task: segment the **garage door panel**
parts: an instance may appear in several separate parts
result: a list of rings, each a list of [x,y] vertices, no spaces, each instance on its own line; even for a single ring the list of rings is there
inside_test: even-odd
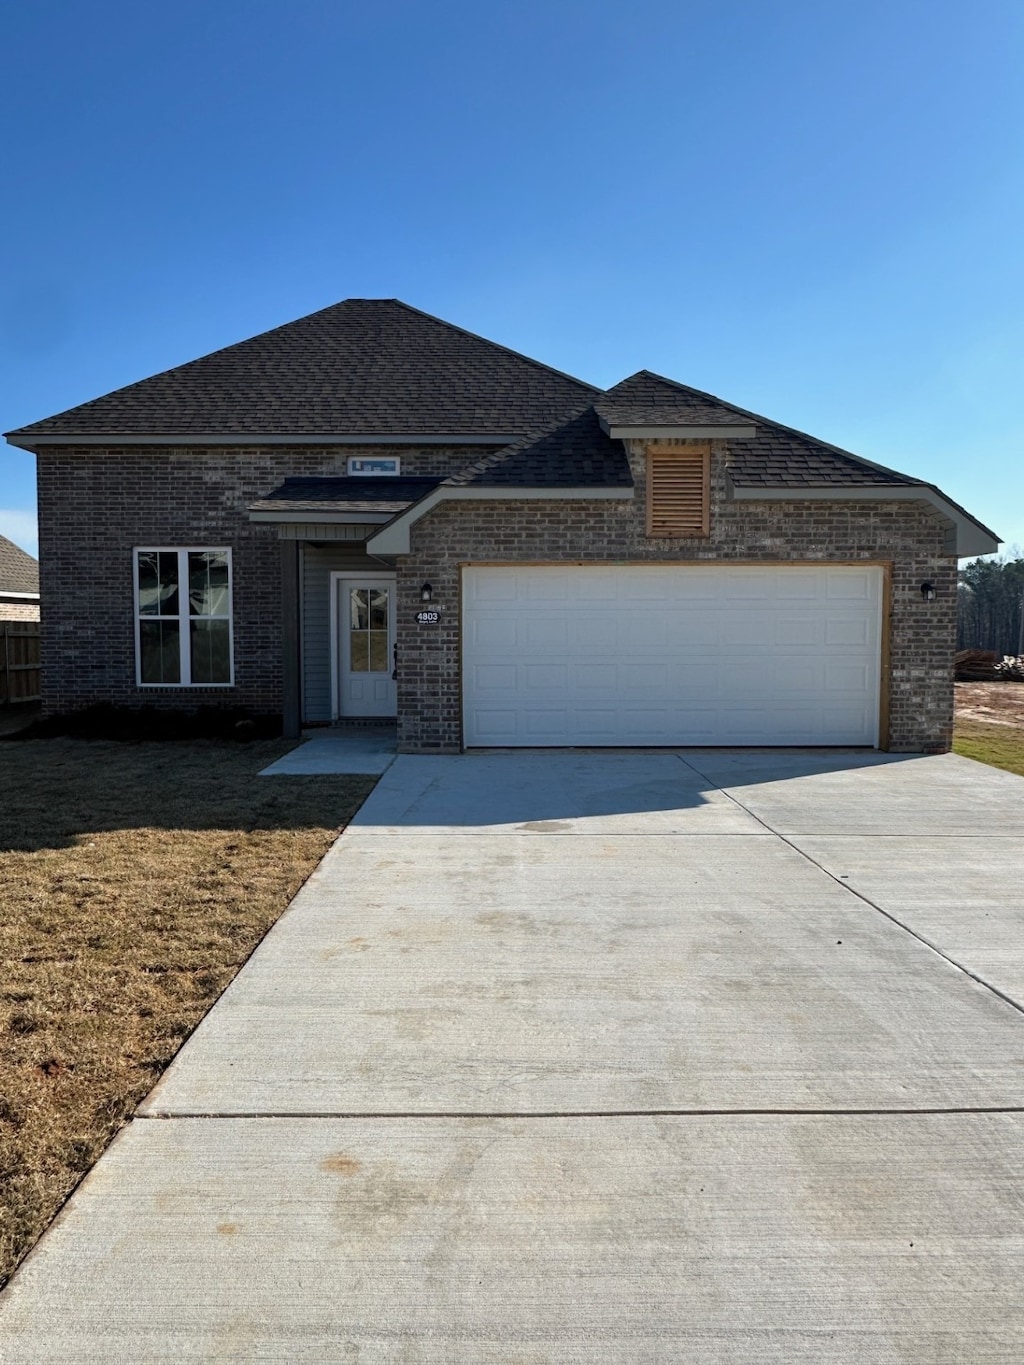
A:
[[[718,645],[720,639],[720,623],[717,611],[701,610],[690,611],[680,610],[678,601],[672,612],[666,617],[664,635],[665,646],[674,652],[680,650],[693,650],[703,647]]]
[[[620,713],[617,708],[608,706],[600,707],[588,706],[583,708],[574,708],[572,715],[572,736],[571,743],[593,745],[617,745],[622,743],[620,732]]]
[[[830,693],[843,692],[860,698],[869,697],[873,689],[873,680],[870,669],[863,663],[844,663],[828,662],[824,668],[824,690]]]
[[[662,571],[654,571],[645,568],[641,573],[636,575],[623,571],[618,572],[618,600],[626,603],[645,602],[652,600],[665,600],[670,597],[673,589],[672,576]]]
[[[565,696],[570,668],[567,663],[525,664],[521,671],[522,683],[527,694],[546,696],[554,693]]]
[[[613,699],[617,696],[618,674],[618,664],[613,662],[587,662],[578,662],[572,669],[572,682],[578,692],[589,693],[599,692]]]
[[[807,614],[799,617],[789,615],[777,617],[775,625],[774,640],[777,645],[789,648],[798,647],[819,648],[824,641],[823,623],[819,617]]]
[[[634,699],[642,698],[646,695],[664,697],[668,691],[667,665],[661,662],[652,661],[645,663],[621,663],[618,670],[617,686],[620,696],[624,693]]]
[[[469,679],[473,694],[485,700],[499,694],[512,698],[518,694],[518,670],[514,661],[504,663],[472,664]]]
[[[559,743],[570,742],[568,726],[570,713],[567,707],[538,706],[522,713],[520,720],[522,734],[528,742],[540,742],[553,740]]]
[[[484,603],[491,604],[503,602],[515,602],[518,598],[520,585],[517,576],[505,574],[478,574],[464,576],[464,596],[467,603]]]
[[[724,678],[728,678],[729,670],[717,661],[694,659],[673,659],[667,664],[670,693],[676,705],[707,704],[708,699],[713,697]]]
[[[566,573],[560,571],[552,573],[546,570],[523,570],[518,599],[522,602],[544,604],[568,601],[570,596]]]
[[[856,708],[847,703],[840,706],[822,706],[821,711],[821,725],[822,733],[827,734],[835,733],[841,737],[836,740],[827,742],[856,744],[862,742],[855,737],[871,724],[871,714],[868,707]]]
[[[869,644],[871,635],[871,623],[860,616],[840,617],[830,616],[825,623],[825,646],[851,646],[861,649]]]
[[[822,691],[824,669],[816,659],[805,661],[793,661],[777,664],[773,667],[771,680],[773,696],[789,694],[804,699],[809,696],[817,696]]]
[[[599,657],[614,656],[619,652],[619,635],[620,623],[616,614],[608,613],[599,615],[586,611],[581,611],[572,618],[570,624],[570,635],[576,654],[591,654]]]
[[[745,601],[764,601],[772,599],[775,594],[775,575],[773,571],[755,570],[731,570],[723,579],[723,590],[722,595],[726,601],[734,602]]]
[[[517,707],[498,707],[479,704],[475,712],[475,723],[482,737],[479,742],[488,744],[503,745],[515,744],[519,737],[519,711]]]
[[[831,600],[857,600],[866,603],[874,600],[876,595],[877,569],[871,572],[849,569],[828,571],[826,579],[827,596]]]
[[[667,643],[667,622],[665,616],[641,612],[620,611],[621,626],[619,636],[620,651],[625,654],[654,654],[663,659]]]
[[[735,646],[745,651],[754,650],[772,645],[775,641],[775,619],[764,612],[752,612],[725,607],[719,618],[720,642],[727,647]]]
[[[881,570],[823,566],[751,568],[702,564],[684,567],[618,566],[466,569],[464,577],[463,674],[466,745],[874,744],[877,740]]]
[[[572,597],[578,604],[598,607],[613,604],[618,601],[619,587],[616,575],[605,569],[595,568],[574,576],[571,585]]]
[[[484,649],[490,653],[499,652],[506,652],[514,654],[518,646],[518,618],[514,615],[488,615],[472,617],[467,624],[466,643],[469,649],[475,654]]]
[[[797,600],[813,603],[820,601],[826,596],[827,586],[823,580],[820,569],[789,569],[775,574],[775,587],[777,599],[789,603]]]
[[[535,648],[543,652],[553,648],[565,652],[569,639],[569,620],[566,615],[540,614],[534,613],[527,608],[529,614],[522,618],[517,645],[530,650]]]

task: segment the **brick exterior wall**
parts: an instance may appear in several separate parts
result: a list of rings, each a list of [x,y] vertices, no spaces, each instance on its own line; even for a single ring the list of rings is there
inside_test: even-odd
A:
[[[44,448],[38,456],[39,540],[43,618],[42,649],[44,714],[56,714],[100,702],[129,706],[151,705],[181,709],[203,706],[244,707],[260,713],[279,713],[282,703],[281,561],[275,527],[250,523],[245,507],[290,476],[344,475],[349,455],[401,455],[403,473],[415,474],[446,473],[480,458],[490,447],[412,449],[377,446],[325,448],[135,449],[115,450]],[[136,686],[132,550],[144,546],[232,548],[235,683],[234,687],[141,687]]]
[[[889,747],[898,752],[946,751],[951,743],[953,703],[952,667],[956,613],[956,560],[945,551],[946,525],[928,504],[907,502],[729,501],[727,494],[727,452],[725,446],[713,446],[710,537],[699,539],[649,539],[645,532],[646,464],[644,445],[634,442],[629,452],[637,493],[632,501],[465,501],[441,503],[412,528],[411,553],[398,563],[398,610],[400,623],[412,621],[419,606],[419,585],[428,580],[434,588],[433,604],[442,610],[442,625],[426,630],[409,627],[400,642],[399,737],[401,752],[457,753],[461,744],[460,565],[469,562],[609,563],[614,562],[758,561],[765,563],[838,560],[879,562],[891,565]],[[919,589],[923,580],[935,583],[937,599],[925,603]]]
[[[190,708],[202,705],[243,706],[259,712],[280,712],[282,701],[281,560],[274,527],[250,523],[245,508],[290,476],[343,474],[350,454],[399,454],[406,474],[445,473],[480,458],[486,447],[413,450],[397,447],[281,447],[245,449],[45,449],[38,457],[44,711],[49,715],[98,702]],[[461,744],[461,712],[459,567],[466,562],[606,563],[711,560],[777,562],[840,560],[882,562],[892,565],[890,701],[890,745],[897,751],[945,750],[952,734],[952,658],[955,636],[956,562],[944,549],[946,525],[928,505],[904,502],[736,502],[727,497],[727,449],[713,447],[711,533],[707,539],[648,539],[645,533],[645,448],[638,442],[629,449],[637,493],[632,501],[481,500],[442,503],[412,528],[412,552],[398,561],[400,747],[405,752],[457,752]],[[234,688],[139,688],[135,682],[133,547],[229,547],[233,550]],[[433,631],[412,624],[423,580],[432,582],[443,623]],[[937,600],[925,604],[918,587],[925,579],[936,583]]]

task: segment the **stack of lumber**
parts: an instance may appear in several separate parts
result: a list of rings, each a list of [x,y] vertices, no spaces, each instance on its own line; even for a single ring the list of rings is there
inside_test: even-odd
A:
[[[999,657],[996,652],[976,649],[968,649],[957,652],[954,657],[955,680],[960,681],[994,681],[997,677],[995,666]]]

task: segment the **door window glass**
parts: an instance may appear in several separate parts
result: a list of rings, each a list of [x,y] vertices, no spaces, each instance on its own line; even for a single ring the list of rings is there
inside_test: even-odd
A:
[[[389,668],[388,649],[390,592],[386,589],[353,588],[349,589],[349,664],[351,672],[387,672]]]

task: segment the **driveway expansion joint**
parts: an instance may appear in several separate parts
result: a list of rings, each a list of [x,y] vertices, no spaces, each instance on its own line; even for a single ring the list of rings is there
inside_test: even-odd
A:
[[[448,1110],[444,1111],[304,1111],[265,1112],[257,1111],[209,1112],[152,1112],[136,1115],[134,1119],[173,1122],[178,1120],[383,1121],[438,1120],[506,1120],[597,1119],[663,1117],[697,1118],[714,1117],[899,1117],[985,1114],[1024,1114],[1024,1106],[945,1106],[937,1107],[849,1108],[792,1107],[782,1108],[676,1108],[631,1110],[513,1111]]]
[[[863,903],[881,915],[957,970],[994,995],[1017,1012],[1024,1015],[1024,1005],[945,952],[934,943],[851,885],[848,881],[836,875],[811,855],[792,841],[791,837],[776,830],[763,818],[737,798],[730,789],[722,787],[681,755],[675,755],[689,768],[707,781],[718,791],[806,861],[829,877],[831,881],[851,894]],[[902,835],[884,836],[895,839],[907,837]],[[1009,835],[1004,837],[1019,839],[1020,835]],[[958,837],[989,837],[980,835]],[[844,837],[862,837],[852,835]]]

